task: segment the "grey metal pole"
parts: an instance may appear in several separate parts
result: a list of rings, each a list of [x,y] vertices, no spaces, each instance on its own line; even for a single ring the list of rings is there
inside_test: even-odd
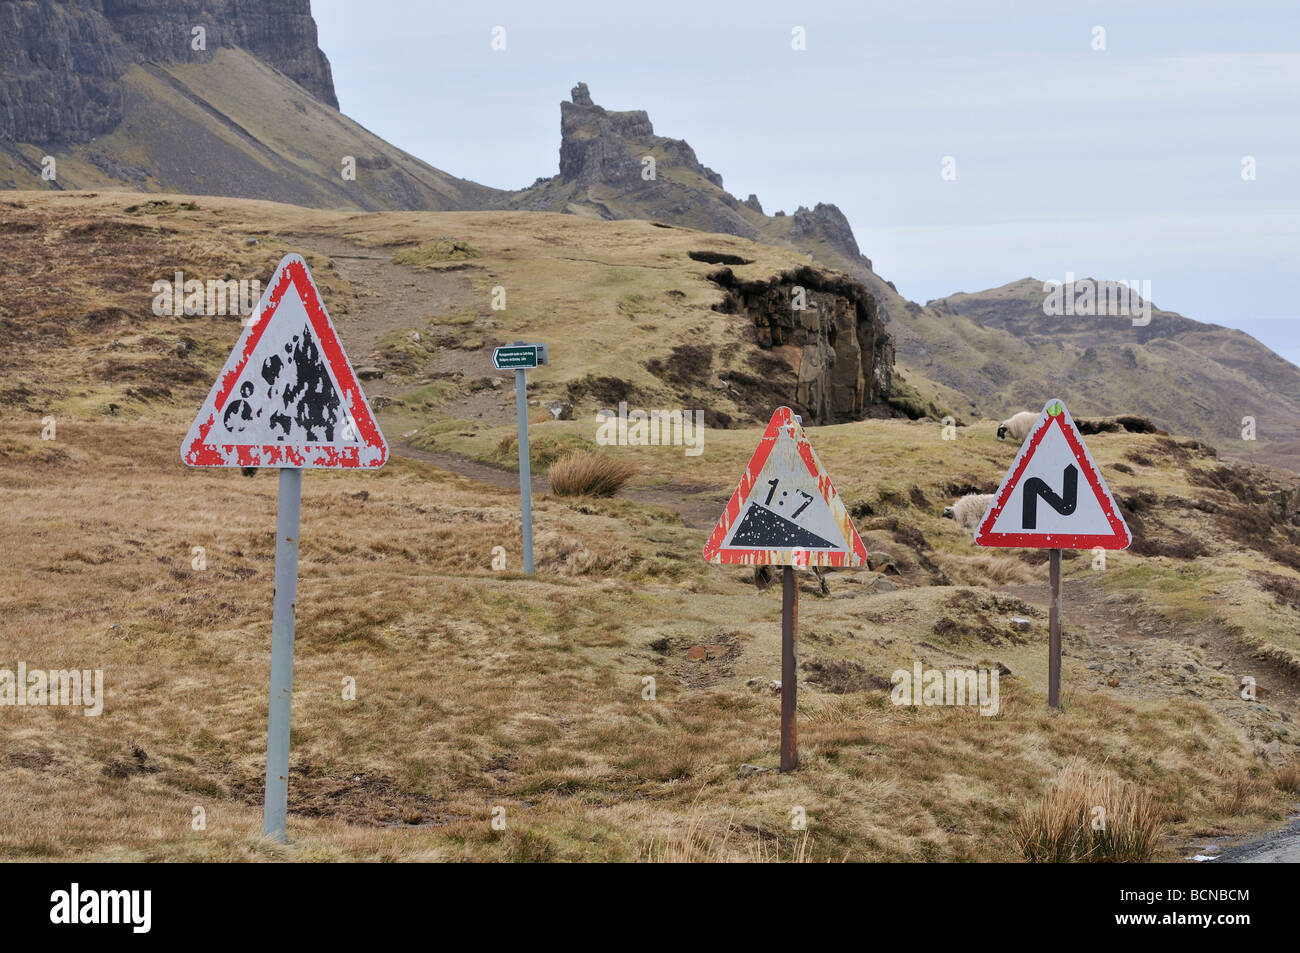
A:
[[[797,705],[797,680],[796,649],[798,610],[798,592],[793,568],[788,565],[783,568],[782,655],[780,771],[785,772],[798,768],[796,709]]]
[[[1062,554],[1060,549],[1051,549],[1050,554],[1050,581],[1051,591],[1050,606],[1049,667],[1049,706],[1058,709],[1062,707],[1060,701],[1061,647],[1061,598],[1060,594]]]
[[[529,574],[534,573],[530,457],[528,430],[528,407],[526,393],[526,376],[524,370],[520,369],[516,371],[516,393],[521,504],[524,571]]]
[[[290,727],[292,691],[295,611],[298,569],[300,510],[303,473],[301,469],[280,468],[275,563],[267,752],[267,766],[264,800],[264,834],[281,843],[286,841]]]

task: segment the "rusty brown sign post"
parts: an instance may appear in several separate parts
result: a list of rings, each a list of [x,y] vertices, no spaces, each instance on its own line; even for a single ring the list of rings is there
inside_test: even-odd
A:
[[[702,552],[707,562],[728,565],[782,565],[781,771],[789,771],[798,766],[796,710],[797,706],[797,642],[798,598],[794,568],[862,566],[867,560],[864,546],[842,502],[805,435],[799,418],[787,407],[777,408],[740,482]]]
[[[1061,709],[1061,562],[1063,549],[1126,549],[1132,538],[1117,505],[1067,409],[1059,399],[1048,400],[975,532],[975,542],[980,546],[1048,549],[1050,590],[1048,701],[1051,708]]]

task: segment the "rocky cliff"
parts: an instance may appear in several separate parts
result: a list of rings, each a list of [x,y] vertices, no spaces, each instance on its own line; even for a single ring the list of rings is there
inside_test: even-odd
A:
[[[838,268],[852,263],[867,271],[871,263],[861,255],[846,217],[834,205],[818,203],[812,210],[802,206],[792,214],[765,215],[757,195],[740,201],[724,189],[722,176],[702,163],[687,141],[656,135],[648,115],[643,110],[612,111],[595,104],[585,83],[579,83],[561,106],[559,173],[505,199],[505,207],[562,212],[606,219],[649,219],[803,250]],[[893,344],[868,289],[859,282],[818,269],[807,268],[778,276],[738,277],[726,268],[712,278],[728,291],[721,310],[750,317],[758,346],[773,355],[754,382],[756,399],[788,402],[815,423],[840,422],[893,412],[889,405],[894,355]],[[698,260],[735,264],[726,254],[712,257],[706,248]],[[790,307],[795,288],[803,288],[803,309]]]
[[[240,47],[287,76],[322,103],[338,108],[329,62],[317,45],[316,29],[308,0],[120,0],[0,0],[0,139],[49,145],[83,143],[116,128],[124,118],[122,78],[132,64],[210,62],[217,50]]]
[[[338,109],[330,63],[318,46],[317,29],[308,0],[118,0],[102,0],[104,13],[120,36],[141,57],[161,63],[202,60],[217,49],[239,47],[280,71],[325,104]],[[206,31],[206,53],[193,50],[193,29],[201,25]]]
[[[541,179],[507,199],[506,206],[520,209],[558,211],[610,219],[649,218],[805,250],[831,249],[839,259],[871,266],[861,255],[846,218],[834,205],[818,203],[812,210],[802,206],[792,214],[765,215],[759,198],[751,194],[743,203],[724,189],[722,176],[699,160],[693,148],[683,140],[656,135],[648,115],[643,110],[612,111],[595,104],[586,83],[580,83],[572,89],[570,101],[561,103],[561,134],[559,175]]]
[[[894,359],[893,343],[877,313],[875,301],[862,285],[843,276],[805,266],[770,279],[742,280],[726,267],[710,277],[728,292],[718,310],[749,316],[754,323],[756,342],[760,348],[786,355],[786,364],[794,373],[794,390],[782,398],[806,416],[810,423],[834,423],[892,414],[887,403],[891,390]],[[781,362],[773,362],[767,366],[778,371]]]
[[[338,112],[329,62],[320,49],[308,0],[0,0],[0,187],[32,189],[125,189],[266,199],[305,206],[369,210],[486,208],[495,204],[503,193],[444,173],[386,143]]]
[[[64,141],[83,142],[116,126],[122,116],[122,90],[117,81],[132,61],[132,53],[102,13],[101,3],[32,2],[28,0],[0,0],[0,139],[47,143]]]

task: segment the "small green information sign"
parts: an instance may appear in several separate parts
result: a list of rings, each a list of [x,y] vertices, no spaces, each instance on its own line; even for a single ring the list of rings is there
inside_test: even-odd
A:
[[[514,370],[535,368],[546,363],[546,346],[537,344],[503,346],[495,348],[493,352],[493,363],[495,368],[499,370],[506,369]]]

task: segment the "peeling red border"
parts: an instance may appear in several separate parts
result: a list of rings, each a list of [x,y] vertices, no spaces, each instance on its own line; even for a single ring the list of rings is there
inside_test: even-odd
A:
[[[782,406],[776,409],[738,485],[703,550],[704,559],[708,562],[730,565],[788,564],[798,566],[813,565],[839,567],[864,565],[866,561],[865,548],[832,483],[824,472],[806,436],[798,425],[790,408]],[[738,517],[774,447],[783,427],[789,427],[797,445],[797,450],[812,477],[816,478],[822,495],[842,529],[847,529],[845,535],[852,551],[829,553],[805,550],[799,551],[803,558],[781,563],[771,563],[766,560],[774,550],[746,548],[723,548],[722,544],[730,527]]]

